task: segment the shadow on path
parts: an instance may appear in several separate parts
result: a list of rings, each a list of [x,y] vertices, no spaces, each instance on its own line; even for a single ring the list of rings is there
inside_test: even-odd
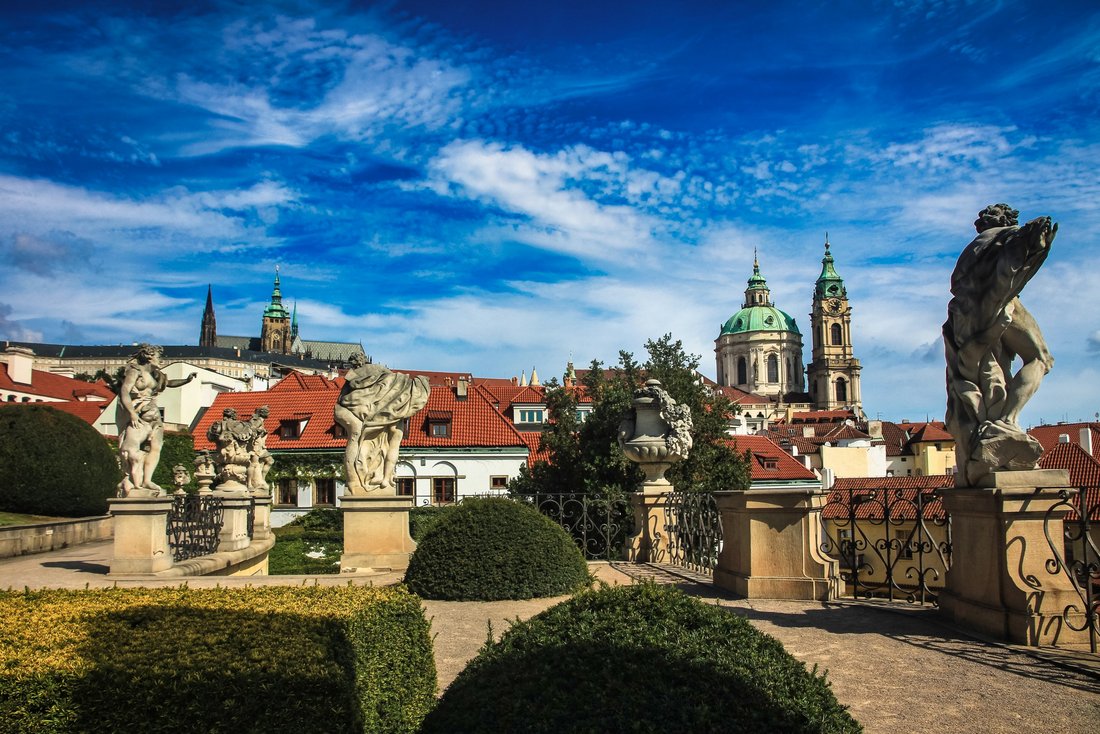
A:
[[[55,562],[45,562],[40,565],[46,568],[57,568],[101,575],[109,574],[110,567],[107,565],[85,561],[59,561]]]

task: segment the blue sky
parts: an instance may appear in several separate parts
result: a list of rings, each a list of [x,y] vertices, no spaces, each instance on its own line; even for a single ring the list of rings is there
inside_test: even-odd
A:
[[[702,357],[703,371],[714,377],[713,343],[721,324],[740,307],[755,248],[777,305],[806,327],[826,230],[852,302],[855,351],[863,363],[864,409],[886,419],[942,417],[944,400],[941,331],[954,259],[971,238],[974,214],[989,202],[1008,201],[1027,219],[1050,214],[1061,224],[1053,253],[1022,296],[1041,324],[1058,363],[1023,417],[1030,423],[1091,418],[1100,408],[1099,257],[1094,253],[1100,217],[1100,9],[1087,2],[495,2],[2,3],[0,17],[0,292],[0,338],[78,343],[196,343],[207,283],[212,284],[220,333],[256,335],[276,264],[305,338],[360,341],[373,357],[394,367],[468,371],[485,376],[560,375],[567,359],[615,361],[619,348],[641,353],[644,340],[669,332]]]

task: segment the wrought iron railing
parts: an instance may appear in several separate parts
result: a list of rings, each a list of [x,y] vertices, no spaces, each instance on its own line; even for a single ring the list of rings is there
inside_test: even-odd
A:
[[[256,503],[255,498],[252,498],[248,507],[246,521],[246,527],[247,535],[251,541],[254,536],[254,530],[256,507]]]
[[[658,544],[655,561],[674,564],[699,573],[712,573],[717,564],[723,538],[720,517],[713,494],[707,493],[668,492],[662,496],[665,521],[662,542]]]
[[[1071,630],[1088,632],[1091,652],[1097,653],[1100,634],[1100,544],[1097,539],[1100,534],[1100,491],[1092,498],[1086,487],[1077,491],[1065,490],[1059,491],[1059,501],[1048,510],[1044,519],[1044,530],[1053,558],[1047,559],[1046,568],[1052,574],[1063,574],[1068,578],[1080,600],[1080,605],[1074,603],[1066,606],[1062,612],[1062,620]],[[1061,533],[1051,531],[1061,523]]]
[[[515,496],[515,499],[529,503],[568,532],[588,560],[618,560],[631,531],[632,515],[629,497],[609,498],[583,493],[540,493],[541,494]]]
[[[167,530],[169,547],[176,562],[214,553],[217,549],[224,516],[223,504],[221,499],[205,495],[178,495],[173,498],[173,505],[168,517]]]
[[[885,598],[919,604],[937,604],[939,591],[951,562],[951,531],[949,519],[942,507],[939,490],[895,489],[854,489],[831,491],[822,513],[824,527],[820,549],[840,561],[841,576],[849,595],[855,598]]]

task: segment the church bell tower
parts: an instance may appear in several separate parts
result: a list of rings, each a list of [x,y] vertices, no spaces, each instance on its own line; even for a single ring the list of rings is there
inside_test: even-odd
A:
[[[289,354],[291,345],[290,326],[290,315],[282,303],[279,270],[277,265],[271,301],[265,309],[263,315],[261,331],[261,349],[265,352],[284,354]]]
[[[858,418],[863,416],[860,386],[860,364],[853,354],[851,335],[851,309],[843,280],[836,272],[828,238],[826,233],[822,270],[815,284],[811,321],[813,347],[812,360],[807,369],[809,389],[816,410],[830,410],[851,408]]]

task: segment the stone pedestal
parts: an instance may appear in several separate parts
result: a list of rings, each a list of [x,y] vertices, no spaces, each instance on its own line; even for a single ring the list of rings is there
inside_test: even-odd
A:
[[[348,572],[375,570],[401,570],[408,567],[410,557],[416,546],[409,533],[409,514],[414,502],[413,497],[358,495],[344,495],[341,499],[341,508],[344,524],[344,552],[341,558],[341,571]]]
[[[1046,536],[1061,544],[1063,528],[1060,512],[1048,520],[1046,512],[1059,501],[1059,492],[1069,486],[1066,470],[994,471],[977,487],[959,488],[943,491],[943,503],[951,520],[952,560],[939,601],[942,614],[954,624],[1015,644],[1084,647],[1088,644],[1087,632],[1077,632],[1069,626],[1084,627],[1082,613],[1062,617],[1070,605],[1083,606],[1065,573],[1051,574],[1046,562],[1054,557]]]
[[[665,532],[666,524],[665,495],[674,488],[664,479],[657,481],[648,481],[643,483],[642,491],[631,493],[630,500],[633,513],[634,531],[625,548],[626,560],[639,563],[656,563],[669,562],[668,553],[668,539]]]
[[[253,530],[253,539],[256,540],[266,539],[272,535],[271,528],[271,509],[273,500],[271,494],[263,493],[253,495],[252,499],[255,503]]]
[[[839,587],[839,563],[820,551],[822,536],[821,513],[827,493],[819,488],[809,489],[752,489],[714,493],[720,514],[724,539],[714,575],[714,584],[745,598],[813,600],[823,601],[836,597]]]
[[[213,496],[222,500],[224,513],[222,529],[219,536],[218,552],[230,552],[247,548],[251,542],[248,532],[248,515],[252,501],[251,497],[245,492],[216,490]]]
[[[110,575],[155,574],[173,567],[173,559],[168,545],[167,522],[173,503],[172,497],[132,497],[108,499],[109,513],[113,516],[114,530],[114,544]]]

